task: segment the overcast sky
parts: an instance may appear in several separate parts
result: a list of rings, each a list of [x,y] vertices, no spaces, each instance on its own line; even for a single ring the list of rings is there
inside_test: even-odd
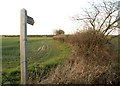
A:
[[[90,2],[94,0],[1,0],[0,1],[0,27],[0,35],[9,35],[7,34],[14,35],[19,35],[20,33],[20,11],[23,7],[24,8],[27,10],[27,14],[32,17],[34,18],[35,22],[34,26],[28,25],[27,23],[27,28],[28,34],[34,35],[53,34],[53,31],[56,29],[63,29],[67,34],[70,33],[74,33],[79,25],[77,22],[73,21],[69,18],[77,14],[81,14],[82,12],[82,8],[90,7],[88,2]],[[98,1],[99,0],[95,0],[94,1]]]

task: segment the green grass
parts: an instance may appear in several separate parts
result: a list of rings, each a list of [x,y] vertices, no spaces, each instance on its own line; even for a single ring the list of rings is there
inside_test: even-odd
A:
[[[29,78],[31,78],[29,82],[32,83],[36,83],[41,80],[47,77],[48,72],[53,69],[59,64],[62,64],[63,61],[68,58],[71,52],[70,53],[71,49],[70,46],[67,45],[63,43],[56,41],[49,37],[28,37],[28,66]],[[2,60],[3,80],[2,78],[3,82],[1,83],[12,84],[16,84],[20,83],[20,49],[20,44],[19,37],[2,37]],[[119,63],[120,61],[120,44],[120,40],[117,38],[115,38],[111,40],[111,42],[115,48],[114,49],[116,53],[117,51],[118,59]]]
[[[70,53],[70,46],[67,45],[59,42],[58,41],[54,41],[52,38],[42,37],[28,37],[28,43],[27,41],[28,47],[28,67],[29,77],[32,77],[33,79],[37,77],[33,74],[39,73],[40,75],[42,69],[44,73],[45,74],[41,76],[45,76],[50,70],[52,68],[56,67],[56,65],[61,64],[65,59],[69,57]],[[3,83],[9,83],[11,84],[20,83],[20,47],[19,49],[20,45],[19,37],[3,37],[2,40],[2,57],[3,79]],[[36,69],[37,67],[37,71],[36,73]]]

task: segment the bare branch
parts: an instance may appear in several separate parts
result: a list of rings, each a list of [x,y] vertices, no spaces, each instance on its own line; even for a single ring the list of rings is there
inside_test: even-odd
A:
[[[76,18],[76,20],[85,20],[88,19],[86,20],[91,19],[93,18]]]
[[[103,32],[106,33],[110,28],[111,30],[111,26],[113,26],[116,22],[120,21],[120,17],[114,21],[110,24],[108,26]]]
[[[112,28],[106,35],[105,37],[107,37],[113,30]]]
[[[73,19],[80,21],[78,20],[83,20],[87,26],[93,29],[97,29],[99,31],[103,32],[103,34],[106,34],[107,32],[107,36],[111,31],[112,33],[112,30],[116,28],[115,23],[118,23],[116,22],[120,21],[120,18],[115,19],[116,17],[116,12],[120,9],[116,9],[116,6],[114,2],[110,1],[105,1],[103,2],[98,5],[97,6],[94,2],[92,5],[93,9],[84,10],[85,14],[86,14],[84,18],[77,17]]]
[[[101,22],[100,28],[104,25],[105,21],[111,16],[111,14],[115,12],[117,10],[113,10],[115,11],[110,12],[105,18],[102,23]]]

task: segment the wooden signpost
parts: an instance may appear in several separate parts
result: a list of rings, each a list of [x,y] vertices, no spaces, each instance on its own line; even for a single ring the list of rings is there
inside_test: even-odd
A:
[[[22,9],[21,9],[20,13],[21,17],[20,24],[21,22],[20,29],[20,60],[21,74],[21,84],[26,84],[27,86],[28,82],[28,72],[27,68],[28,70],[27,63],[27,23],[31,25],[34,25],[34,21],[32,17],[27,16],[27,12],[24,8]]]

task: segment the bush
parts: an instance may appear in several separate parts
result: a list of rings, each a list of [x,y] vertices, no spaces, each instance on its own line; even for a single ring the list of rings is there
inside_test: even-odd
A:
[[[58,84],[116,84],[120,82],[120,80],[119,82],[120,76],[119,78],[120,71],[119,71],[114,68],[116,68],[119,66],[114,63],[114,60],[116,56],[114,52],[113,52],[108,44],[108,40],[102,32],[95,30],[90,29],[88,30],[87,30],[75,33],[74,35],[69,36],[65,36],[64,38],[65,42],[67,42],[73,46],[72,55],[72,57],[68,59],[64,62],[64,64],[58,66],[55,70],[56,71],[51,72],[51,75],[46,79],[40,82],[45,84],[47,84],[45,83]]]
[[[89,30],[86,30],[79,32],[76,33],[72,36],[70,41],[71,41],[73,45],[78,45],[76,46],[82,47],[82,46],[86,47],[90,49],[92,48],[104,46],[107,42],[107,40],[102,32],[95,30],[91,29],[87,29]]]
[[[53,37],[53,39],[58,41],[63,42],[65,41],[65,35],[57,35]]]

